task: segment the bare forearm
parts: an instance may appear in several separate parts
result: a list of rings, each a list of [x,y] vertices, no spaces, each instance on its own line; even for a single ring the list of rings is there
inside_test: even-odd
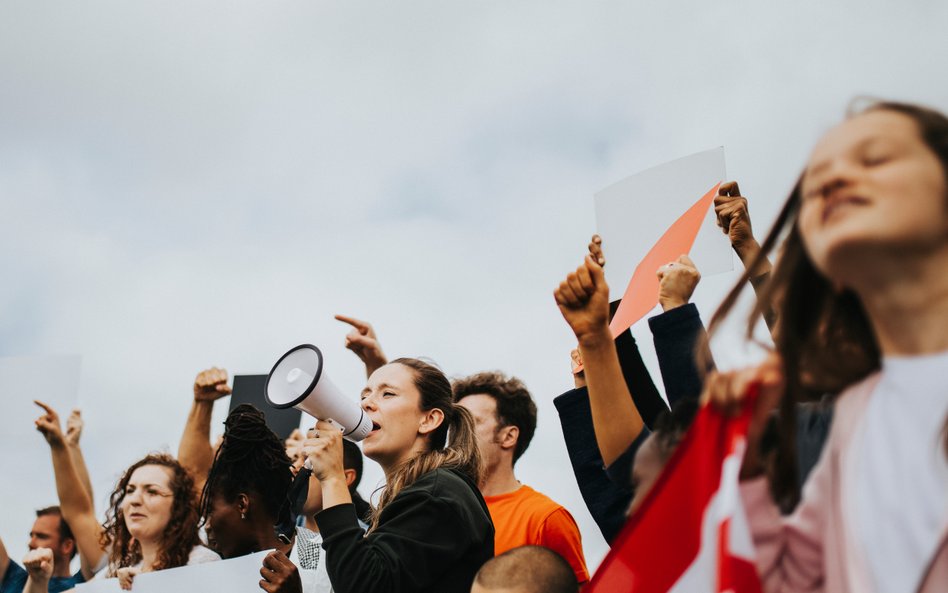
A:
[[[210,440],[210,427],[213,408],[213,401],[195,401],[192,406],[184,430],[179,447],[178,460],[192,475],[198,488],[202,487],[213,462],[213,452]]]
[[[99,543],[101,527],[95,517],[94,509],[90,493],[85,490],[76,467],[69,447],[64,444],[56,444],[50,446],[57,491],[63,516],[73,532],[84,570],[86,566],[97,566],[103,553]]]
[[[735,251],[748,271],[750,279],[754,279],[770,273],[772,266],[770,262],[767,258],[762,259],[758,265],[752,269],[750,269],[761,249],[760,244],[753,239],[742,244],[733,246]]]
[[[623,376],[614,342],[608,328],[604,326],[601,332],[580,339],[579,347],[585,370],[585,374],[595,435],[604,464],[608,466],[624,453],[640,433],[644,425],[641,417],[633,401]]]
[[[75,468],[90,500],[93,501],[93,509],[94,507],[94,496],[91,481],[81,448],[78,443],[67,445],[71,454]]]
[[[35,580],[29,576],[23,590],[23,593],[48,593],[48,581],[39,581]]]

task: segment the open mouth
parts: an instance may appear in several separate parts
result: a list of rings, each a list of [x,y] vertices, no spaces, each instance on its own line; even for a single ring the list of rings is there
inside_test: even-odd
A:
[[[378,423],[373,421],[372,424],[372,429],[368,434],[367,436],[376,433],[381,428],[379,424]]]

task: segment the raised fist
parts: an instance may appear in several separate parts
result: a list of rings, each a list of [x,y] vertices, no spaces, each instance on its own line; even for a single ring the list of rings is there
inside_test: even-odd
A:
[[[195,401],[214,401],[231,393],[231,388],[227,385],[228,379],[227,371],[213,366],[211,369],[201,371],[197,376],[194,383],[194,395]]]
[[[604,277],[603,268],[605,261],[601,249],[601,239],[595,234],[589,245],[589,252],[584,259],[584,263],[566,277],[554,292],[554,297],[563,317],[568,323],[581,344],[587,338],[601,333],[604,329],[608,332],[609,302],[609,290]]]
[[[714,199],[715,212],[717,216],[717,223],[728,236],[733,248],[739,250],[755,241],[753,234],[748,210],[747,199],[741,195],[737,182],[725,182],[719,187],[718,194]]]
[[[66,427],[65,439],[67,443],[72,446],[78,446],[83,428],[84,428],[84,422],[81,416],[81,411],[78,409],[74,409],[67,418]]]
[[[29,551],[23,560],[23,564],[28,573],[30,578],[38,582],[48,582],[53,573],[54,565],[54,560],[53,551],[49,548],[40,547]]]
[[[659,282],[659,291],[658,300],[664,312],[674,308],[682,306],[688,303],[701,277],[700,273],[687,255],[682,255],[675,261],[662,266],[657,271]]]

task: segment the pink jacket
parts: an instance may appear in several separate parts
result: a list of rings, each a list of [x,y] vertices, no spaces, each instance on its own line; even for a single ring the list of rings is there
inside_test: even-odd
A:
[[[771,498],[765,477],[741,483],[741,492],[757,553],[757,564],[765,591],[787,593],[819,592],[836,593],[871,593],[873,589],[869,571],[857,541],[851,515],[853,498],[847,494],[853,486],[853,477],[848,468],[854,468],[852,438],[866,411],[870,396],[880,377],[876,374],[845,391],[837,401],[831,430],[824,452],[803,488],[801,503],[791,516],[783,518]],[[948,525],[944,525],[939,547],[919,589],[919,593],[945,593],[948,589]]]

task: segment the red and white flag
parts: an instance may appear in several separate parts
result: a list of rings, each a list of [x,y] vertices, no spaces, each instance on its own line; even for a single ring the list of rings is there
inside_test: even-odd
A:
[[[615,540],[612,549],[583,593],[760,593],[761,586],[754,562],[754,552],[747,521],[740,499],[738,480],[754,396],[752,394],[740,416],[730,417],[707,405],[702,408],[650,492]]]

